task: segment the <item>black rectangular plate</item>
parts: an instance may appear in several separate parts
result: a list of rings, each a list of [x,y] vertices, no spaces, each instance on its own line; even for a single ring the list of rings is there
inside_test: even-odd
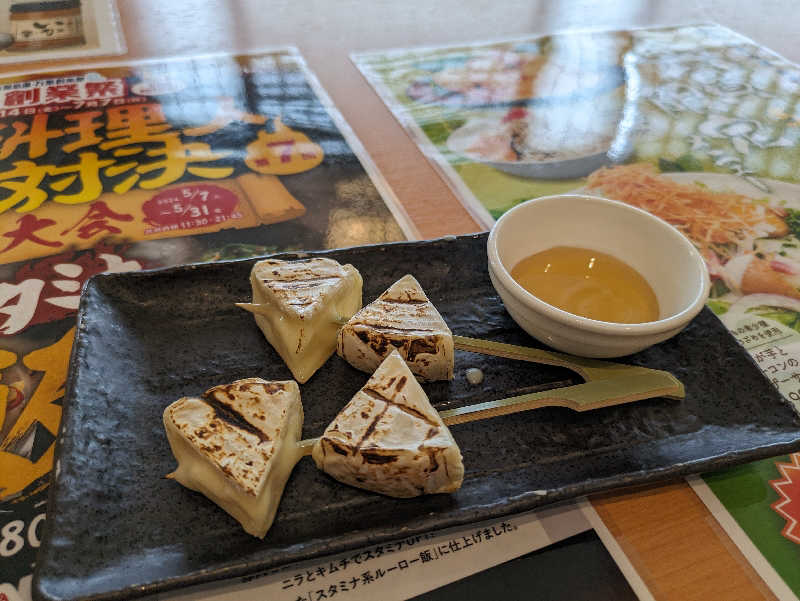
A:
[[[51,488],[46,529],[32,587],[35,599],[125,599],[216,579],[231,577],[413,534],[518,512],[595,491],[675,477],[800,450],[800,419],[714,315],[706,309],[680,335],[622,361],[671,371],[686,384],[685,400],[656,399],[579,414],[563,408],[548,408],[452,427],[467,469],[463,487],[456,493],[400,501],[348,487],[317,470],[309,458],[302,460],[290,478],[275,523],[263,541],[245,534],[235,521],[206,498],[162,477],[176,466],[162,427],[162,410],[177,398],[243,377],[287,379],[292,376],[248,314],[233,305],[250,297],[248,274],[255,259],[172,268],[159,271],[95,276],[87,285],[82,298],[65,399],[55,474]],[[363,275],[365,303],[372,300],[403,274],[414,273],[455,334],[535,346],[539,345],[512,322],[489,282],[484,234],[439,240],[381,245],[316,253],[356,266]],[[424,385],[435,407],[442,409],[507,396],[538,386],[581,382],[570,370],[457,352],[455,380]],[[304,437],[317,436],[368,377],[334,355],[301,390],[306,417]],[[469,385],[463,373],[469,366],[482,369],[486,377],[480,386]]]

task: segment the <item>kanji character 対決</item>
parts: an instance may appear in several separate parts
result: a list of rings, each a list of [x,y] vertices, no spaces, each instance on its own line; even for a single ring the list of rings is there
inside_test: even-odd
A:
[[[99,172],[104,167],[113,164],[113,160],[106,159],[100,160],[97,154],[92,152],[79,153],[79,163],[58,167],[52,167],[48,170],[52,176],[67,175],[67,177],[52,182],[49,187],[58,192],[63,192],[77,180],[81,182],[78,190],[69,194],[57,194],[52,197],[53,202],[64,204],[78,204],[92,201],[98,198],[103,191],[103,187]]]
[[[173,183],[181,178],[187,172],[206,179],[218,179],[230,176],[234,171],[233,167],[188,166],[193,163],[216,161],[226,157],[228,153],[213,152],[207,143],[182,143],[179,131],[171,131],[160,105],[151,103],[111,108],[107,110],[106,141],[100,144],[101,150],[111,150],[116,157],[128,157],[144,152],[149,157],[164,157],[161,159],[142,164],[132,161],[112,167],[106,171],[106,175],[117,175],[129,171],[133,172],[114,187],[116,193],[125,193],[137,184],[144,189],[156,189]],[[161,172],[140,182],[141,176],[156,171]],[[143,144],[158,144],[155,148],[145,151]]]

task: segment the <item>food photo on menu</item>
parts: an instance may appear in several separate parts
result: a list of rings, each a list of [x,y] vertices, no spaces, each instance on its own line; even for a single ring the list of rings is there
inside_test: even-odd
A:
[[[557,193],[587,193],[621,201],[663,218],[691,239],[706,259],[713,285],[709,307],[734,329],[743,314],[769,316],[786,336],[796,334],[799,267],[797,229],[800,191],[793,179],[798,128],[782,104],[792,105],[798,83],[795,66],[754,45],[740,45],[735,34],[716,25],[568,34],[463,46],[356,54],[356,62],[476,217],[489,226],[506,211],[525,199]],[[759,102],[771,107],[765,114],[758,111]]]
[[[529,199],[553,195],[588,194],[618,201],[661,218],[686,236],[705,260],[711,283],[707,305],[787,402],[800,411],[800,252],[800,205],[798,104],[800,73],[796,64],[722,26],[706,24],[609,31],[580,31],[474,43],[360,52],[353,54],[353,61],[477,221],[489,228]],[[797,570],[797,478],[793,477],[799,457],[796,452],[702,475],[691,484],[725,528],[779,597],[794,599],[800,592]]]

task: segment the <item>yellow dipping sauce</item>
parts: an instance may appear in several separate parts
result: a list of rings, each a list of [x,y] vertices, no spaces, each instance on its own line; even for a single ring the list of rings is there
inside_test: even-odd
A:
[[[652,289],[643,276],[625,263],[608,254],[581,248],[558,246],[532,255],[520,261],[511,271],[512,277],[528,291],[545,302],[568,312],[596,320],[620,323],[639,323],[657,320],[659,316],[658,301]]]

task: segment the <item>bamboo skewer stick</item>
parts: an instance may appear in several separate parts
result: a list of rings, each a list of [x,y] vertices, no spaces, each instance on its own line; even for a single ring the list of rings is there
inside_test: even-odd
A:
[[[564,367],[574,370],[587,381],[581,384],[532,393],[446,410],[439,413],[444,423],[449,426],[550,406],[566,407],[581,412],[655,397],[682,398],[686,395],[682,383],[669,372],[636,366],[583,358],[537,349],[458,336],[454,336],[454,347],[459,350]],[[310,455],[318,437],[299,441],[298,445],[305,455]]]
[[[574,356],[557,352],[454,335],[454,347],[458,350],[501,357],[511,359],[551,365],[568,368],[574,371],[587,381],[613,378],[636,373],[668,373],[660,370],[600,360]]]

